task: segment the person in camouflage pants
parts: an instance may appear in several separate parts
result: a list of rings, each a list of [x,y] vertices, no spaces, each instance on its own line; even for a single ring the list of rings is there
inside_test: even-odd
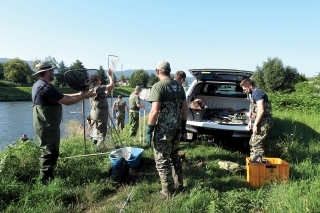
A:
[[[188,111],[186,101],[186,96],[182,85],[178,82],[170,78],[170,64],[165,61],[160,61],[157,66],[156,72],[160,81],[153,85],[148,100],[152,105],[148,120],[148,127],[146,137],[146,143],[150,145],[152,138],[152,133],[154,130],[154,136],[153,140],[154,146],[154,157],[162,186],[161,195],[167,197],[173,193],[174,188],[178,190],[183,189],[183,181],[181,160],[178,155],[180,132],[187,127],[186,126],[187,115]],[[180,122],[181,124],[179,129]]]
[[[259,88],[255,87],[254,82],[250,79],[245,79],[239,84],[242,88],[249,96],[251,102],[250,107],[250,121],[248,124],[248,128],[252,130],[252,135],[249,142],[250,146],[250,158],[254,158],[257,154],[264,155],[264,142],[269,130],[272,126],[273,122],[271,111],[271,103],[268,98],[267,94]]]
[[[111,114],[113,117],[114,119],[114,110],[116,110],[116,118],[117,130],[122,131],[123,131],[124,127],[125,115],[125,109],[129,114],[129,110],[127,106],[125,101],[122,100],[122,96],[120,95],[118,95],[118,100],[114,102],[114,103],[111,109]]]

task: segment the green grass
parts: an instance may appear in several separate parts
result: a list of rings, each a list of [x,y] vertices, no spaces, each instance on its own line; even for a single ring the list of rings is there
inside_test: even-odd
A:
[[[214,147],[202,137],[196,142],[181,142],[181,151],[185,152],[187,161],[183,166],[185,191],[177,194],[165,200],[160,199],[156,194],[160,189],[160,182],[155,166],[152,149],[146,147],[139,141],[140,137],[133,139],[128,138],[128,126],[125,126],[125,134],[114,135],[113,139],[117,147],[126,146],[136,146],[145,148],[140,165],[137,169],[131,171],[133,178],[129,184],[119,184],[110,180],[107,174],[111,166],[108,155],[104,155],[81,157],[73,157],[85,154],[92,154],[97,152],[91,141],[86,140],[86,151],[84,151],[83,138],[74,131],[66,138],[61,141],[61,155],[56,168],[56,179],[47,186],[40,185],[38,179],[39,171],[39,148],[34,142],[30,141],[9,147],[0,153],[0,212],[109,212],[119,212],[126,200],[133,186],[135,187],[129,202],[126,206],[124,212],[150,212],[155,213],[188,212],[250,212],[254,213],[269,212],[319,212],[320,206],[319,195],[320,191],[319,136],[320,132],[319,115],[313,112],[307,112],[278,110],[274,112],[275,123],[268,136],[267,157],[279,157],[290,163],[290,181],[285,183],[273,183],[254,190],[246,181],[246,173],[231,174],[225,170],[219,169],[218,160],[228,160],[244,164],[246,155],[229,147]],[[203,167],[196,166],[199,159],[206,163]],[[111,151],[111,142],[108,148],[103,151]],[[69,124],[75,128],[80,128],[73,123]]]

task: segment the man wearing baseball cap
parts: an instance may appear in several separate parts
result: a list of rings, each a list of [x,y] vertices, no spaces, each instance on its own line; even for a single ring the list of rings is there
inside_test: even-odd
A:
[[[145,110],[145,105],[141,104],[140,101],[141,101],[139,95],[142,90],[141,86],[137,85],[134,90],[134,92],[130,95],[129,100],[129,122],[130,128],[129,133],[130,137],[132,137],[136,136],[139,126],[139,114],[140,108],[144,108]]]
[[[181,160],[178,155],[178,152],[181,132],[185,131],[188,112],[185,93],[181,84],[177,81],[170,78],[170,74],[171,70],[169,62],[162,60],[157,65],[156,72],[160,81],[154,84],[151,90],[148,100],[152,105],[148,120],[148,126],[146,138],[146,143],[151,145],[152,133],[154,131],[153,139],[154,147],[154,156],[162,187],[160,192],[162,196],[167,197],[171,195],[174,189],[178,190],[182,190],[183,186],[183,181]]]

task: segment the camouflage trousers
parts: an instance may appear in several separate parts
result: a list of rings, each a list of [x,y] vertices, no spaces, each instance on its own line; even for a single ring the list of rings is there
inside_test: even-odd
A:
[[[180,134],[180,130],[176,130],[169,133],[170,134],[163,135],[156,131],[154,133],[154,156],[157,170],[159,174],[160,180],[162,185],[169,185],[179,187],[178,181],[181,181],[182,185],[182,166],[180,157],[178,156],[179,142]]]
[[[249,142],[250,148],[250,156],[252,159],[255,155],[259,154],[263,156],[264,156],[264,142],[269,130],[273,124],[273,120],[270,116],[269,118],[263,118],[261,122],[258,126],[258,132],[257,134],[253,133],[251,137]]]
[[[117,112],[116,119],[117,130],[122,130],[124,129],[125,113],[121,113]]]
[[[129,123],[130,125],[129,136],[132,137],[136,136],[139,126],[139,112],[130,112],[129,115]]]

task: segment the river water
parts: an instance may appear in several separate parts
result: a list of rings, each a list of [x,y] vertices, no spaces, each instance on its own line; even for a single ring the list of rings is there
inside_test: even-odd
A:
[[[14,141],[18,140],[23,134],[27,135],[29,139],[33,139],[37,140],[36,137],[33,126],[32,117],[32,102],[0,102],[0,125],[1,129],[0,134],[0,150],[9,145]],[[64,130],[63,125],[72,119],[78,119],[82,124],[83,120],[82,110],[83,102],[78,103],[73,105],[67,106],[63,105],[63,120],[60,125],[61,133],[62,137],[64,137]],[[146,105],[146,110],[140,109],[141,117],[145,112],[146,116],[150,112],[151,104],[145,100],[141,102]],[[89,100],[84,100],[84,115],[86,118],[90,111],[90,105]],[[123,99],[129,106],[128,97],[124,97]],[[111,98],[108,98],[109,110],[111,107]],[[128,124],[128,116],[126,116],[125,123]],[[113,103],[118,98],[113,98]]]

